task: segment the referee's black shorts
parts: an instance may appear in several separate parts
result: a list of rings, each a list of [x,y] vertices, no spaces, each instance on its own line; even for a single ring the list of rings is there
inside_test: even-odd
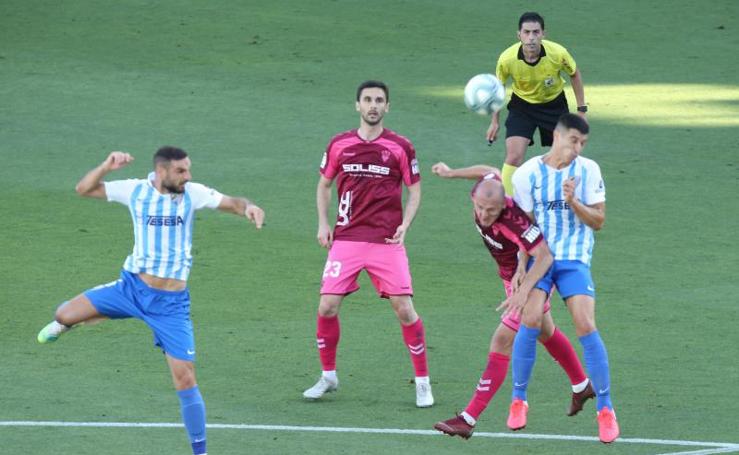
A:
[[[506,138],[514,136],[529,138],[530,142],[529,145],[534,145],[533,137],[535,129],[538,127],[542,146],[551,146],[553,139],[553,131],[560,116],[565,113],[569,112],[567,101],[564,92],[561,92],[559,96],[553,100],[542,104],[533,104],[526,101],[513,94],[508,104],[508,116],[505,123],[506,127]]]

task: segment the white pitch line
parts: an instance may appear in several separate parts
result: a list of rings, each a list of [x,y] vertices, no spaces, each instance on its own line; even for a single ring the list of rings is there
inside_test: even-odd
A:
[[[277,431],[297,431],[320,432],[350,433],[389,434],[419,435],[428,436],[442,436],[440,432],[432,430],[374,428],[301,426],[279,425],[230,424],[207,424],[208,429],[262,430]],[[150,422],[78,422],[56,421],[0,421],[0,427],[69,427],[118,428],[183,428],[182,423]],[[722,453],[739,452],[739,444],[735,443],[635,438],[619,438],[616,443],[689,446],[694,447],[710,447],[710,449],[704,449],[696,451],[667,453],[661,455],[708,455]],[[506,433],[475,432],[473,437],[543,440],[579,441],[598,442],[598,438],[585,436],[546,434]]]
[[[660,455],[710,455],[724,453],[734,453],[739,452],[739,446],[726,446],[728,447],[706,449],[694,451],[684,452],[674,452],[659,454]]]

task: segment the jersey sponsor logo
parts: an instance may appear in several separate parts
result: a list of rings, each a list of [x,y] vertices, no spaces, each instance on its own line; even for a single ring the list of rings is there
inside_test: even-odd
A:
[[[153,226],[178,226],[184,224],[184,220],[182,216],[155,216],[151,215],[146,218],[146,225]]]
[[[522,237],[530,243],[533,243],[541,234],[541,232],[537,225],[531,225],[522,235]]]
[[[551,201],[546,204],[546,210],[570,210],[570,206],[563,200],[553,200],[555,201]]]
[[[371,164],[343,164],[342,167],[344,172],[353,173],[366,173],[384,175],[389,175],[390,171],[389,167],[382,166]]]
[[[412,174],[417,175],[420,173],[419,166],[417,159],[414,158],[411,162],[411,170]]]
[[[487,244],[492,247],[501,250],[503,250],[503,245],[493,239],[488,235],[483,232],[479,225],[475,224],[477,225],[475,225],[479,233]]]

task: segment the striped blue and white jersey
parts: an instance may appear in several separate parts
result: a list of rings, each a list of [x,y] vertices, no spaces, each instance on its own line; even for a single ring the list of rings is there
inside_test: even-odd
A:
[[[123,266],[124,270],[134,273],[145,273],[164,278],[187,280],[192,264],[192,241],[195,211],[206,207],[216,209],[223,198],[222,194],[201,184],[188,182],[182,194],[160,194],[153,185],[154,174],[151,172],[148,179],[132,179],[104,182],[107,199],[127,206],[133,220],[134,242],[133,251],[127,258]]]
[[[513,173],[512,181],[515,191],[514,199],[525,212],[533,212],[537,223],[542,230],[555,260],[577,260],[590,266],[594,241],[594,231],[579,219],[564,200],[562,186],[566,179],[573,178],[576,183],[576,196],[584,204],[589,205],[605,202],[605,188],[600,169],[595,161],[579,156],[567,167],[557,170],[545,164],[542,160],[543,156],[537,156],[527,161]]]

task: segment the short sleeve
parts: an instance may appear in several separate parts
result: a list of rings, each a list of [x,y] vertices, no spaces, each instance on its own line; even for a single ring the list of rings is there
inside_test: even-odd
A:
[[[411,143],[408,143],[404,148],[406,160],[401,162],[401,169],[404,183],[406,186],[410,186],[421,180],[419,164],[416,155],[415,149]]]
[[[219,206],[223,198],[223,194],[214,189],[198,183],[189,182],[186,187],[187,191],[190,196],[193,205],[193,209],[197,210],[205,207],[215,209]]]
[[[509,76],[509,72],[504,60],[502,53],[498,60],[496,67],[496,76],[501,83],[505,85],[507,80]]]
[[[590,161],[588,168],[587,178],[584,184],[582,201],[587,205],[591,205],[603,202],[606,200],[605,193],[605,187],[599,165],[593,161]]]
[[[521,167],[515,171],[512,177],[512,182],[514,189],[514,199],[517,204],[523,211],[528,213],[533,212],[534,206],[533,198],[531,192],[531,184],[526,170],[529,167]]]
[[[323,155],[319,170],[322,175],[328,179],[332,180],[336,176],[337,172],[337,164],[333,154],[331,153],[335,142],[332,140],[328,145]]]
[[[125,180],[119,180],[107,182],[103,182],[107,199],[110,202],[117,202],[127,206],[130,204],[130,198],[136,186],[144,181],[137,179],[127,179]]]
[[[567,50],[563,48],[562,50],[560,63],[565,72],[570,76],[574,75],[577,69],[576,63],[574,59]]]
[[[531,252],[535,248],[544,240],[541,230],[536,224],[532,223],[526,214],[518,207],[510,203],[507,209],[501,218],[496,224],[504,236],[509,240],[517,244],[519,248],[527,252]]]

